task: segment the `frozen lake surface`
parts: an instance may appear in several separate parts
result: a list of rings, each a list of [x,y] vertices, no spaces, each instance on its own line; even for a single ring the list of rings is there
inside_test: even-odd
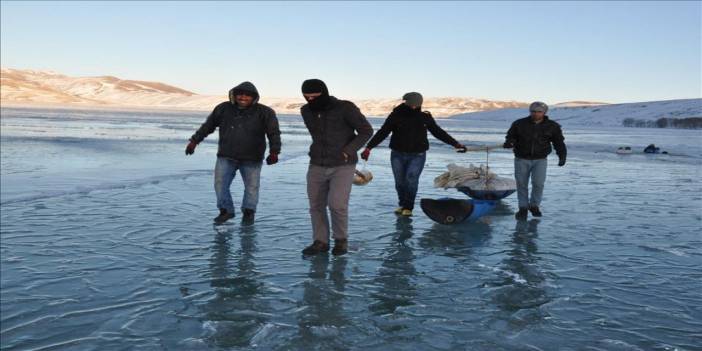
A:
[[[1,118],[0,259],[0,334],[2,350],[330,350],[702,350],[702,135],[700,131],[620,128],[563,129],[569,149],[568,165],[558,169],[551,158],[540,221],[515,222],[516,194],[502,201],[495,212],[476,223],[446,226],[433,223],[417,208],[411,220],[393,215],[396,200],[387,147],[375,149],[368,166],[376,178],[366,187],[353,187],[350,208],[350,252],[347,256],[302,258],[300,250],[312,240],[304,182],[309,138],[299,116],[281,116],[283,151],[279,165],[263,167],[261,197],[255,225],[241,226],[237,218],[225,226],[211,225],[217,211],[212,182],[216,148],[214,134],[189,157],[184,156],[186,141],[207,114],[3,109]],[[433,138],[418,197],[465,197],[454,190],[434,189],[431,184],[448,163],[484,163],[484,153],[457,154]],[[444,119],[438,122],[460,140],[474,145],[501,142],[508,124]],[[497,174],[512,177],[513,157],[507,150],[490,153],[490,165]],[[639,152],[652,142],[673,155],[645,155]],[[235,204],[241,204],[242,185],[238,176],[232,187]],[[639,154],[615,155],[618,146],[631,146]],[[383,120],[373,119],[376,130]]]

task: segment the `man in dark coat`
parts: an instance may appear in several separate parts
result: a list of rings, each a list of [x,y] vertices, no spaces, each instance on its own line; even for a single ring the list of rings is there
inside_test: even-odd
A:
[[[259,94],[255,86],[249,82],[243,82],[229,91],[229,101],[218,104],[207,119],[192,136],[186,148],[186,155],[191,155],[200,142],[219,127],[219,139],[214,184],[220,214],[213,221],[219,225],[234,217],[235,213],[230,187],[237,171],[241,174],[245,187],[242,205],[243,223],[253,223],[259,195],[260,174],[266,146],[266,136],[269,143],[270,151],[266,161],[268,165],[277,164],[281,146],[279,125],[274,110],[258,102]]]
[[[330,95],[325,83],[318,79],[305,80],[302,86],[302,92],[307,103],[301,109],[301,114],[312,139],[309,153],[310,163],[307,175],[307,188],[313,232],[313,243],[302,251],[307,256],[329,251],[329,224],[327,208],[331,211],[332,232],[335,243],[332,253],[336,255],[344,255],[348,249],[348,206],[355,168],[358,159],[357,152],[373,134],[373,130],[366,118],[352,102],[338,99]]]
[[[564,166],[566,162],[567,151],[560,125],[547,116],[548,107],[545,103],[537,101],[530,105],[530,116],[514,121],[506,134],[505,148],[512,148],[515,156],[515,176],[517,187],[519,209],[515,216],[518,220],[526,220],[529,211],[536,217],[541,217],[540,205],[546,177],[547,157],[552,151],[551,144],[555,149],[559,159],[558,166]],[[531,178],[532,192],[529,198],[528,186]]]

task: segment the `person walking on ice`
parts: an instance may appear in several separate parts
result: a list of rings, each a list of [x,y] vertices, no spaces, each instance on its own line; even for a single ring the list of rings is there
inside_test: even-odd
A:
[[[567,151],[561,127],[557,122],[550,120],[547,115],[548,107],[545,103],[538,101],[532,103],[529,108],[530,115],[513,122],[507,133],[503,148],[512,148],[515,156],[514,163],[519,209],[515,216],[517,220],[526,220],[529,211],[535,217],[541,217],[542,213],[540,209],[546,176],[547,166],[547,157],[552,151],[552,144],[559,158],[558,167],[565,166]],[[530,178],[532,186],[531,197],[528,188]]]
[[[361,156],[364,160],[368,161],[372,149],[381,143],[392,132],[390,143],[392,172],[393,171],[399,206],[394,213],[404,216],[412,216],[416,196],[418,189],[418,182],[426,161],[426,151],[430,148],[427,136],[427,130],[438,139],[462,152],[466,151],[465,146],[457,141],[439,126],[429,112],[421,110],[423,99],[422,94],[415,92],[409,92],[402,97],[404,102],[394,108],[381,127],[368,143]]]
[[[229,90],[229,101],[218,104],[199,129],[192,135],[185,151],[186,155],[192,155],[197,145],[218,128],[219,132],[217,159],[214,172],[214,185],[219,213],[214,219],[215,224],[221,224],[236,216],[230,188],[237,171],[241,174],[245,187],[241,209],[243,214],[242,223],[253,223],[259,197],[260,175],[266,147],[266,136],[268,139],[270,150],[265,163],[272,165],[278,162],[278,156],[281,151],[281,142],[279,124],[274,110],[258,102],[259,94],[254,84],[246,81]]]

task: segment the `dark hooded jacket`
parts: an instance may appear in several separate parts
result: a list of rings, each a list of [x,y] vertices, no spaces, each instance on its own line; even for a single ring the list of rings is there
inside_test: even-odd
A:
[[[514,121],[506,135],[506,144],[511,144],[516,157],[524,159],[542,159],[547,157],[552,151],[552,143],[560,160],[566,160],[567,151],[560,125],[557,122],[550,120],[546,115],[541,123],[534,123],[530,116]]]
[[[456,146],[458,142],[439,126],[429,112],[423,112],[419,109],[414,109],[403,103],[394,108],[380,129],[368,143],[367,147],[371,149],[375,147],[379,144],[392,132],[390,143],[391,150],[409,153],[421,153],[429,150],[429,144],[427,136],[427,131],[431,132],[436,138],[452,146]]]
[[[199,143],[210,134],[219,126],[219,142],[217,156],[232,159],[246,161],[263,161],[266,148],[266,135],[268,139],[271,153],[280,153],[281,143],[279,125],[274,111],[269,107],[259,103],[259,95],[255,86],[249,82],[244,82],[230,90],[229,95],[230,100],[217,105],[207,119],[190,139],[194,142]],[[235,96],[236,91],[245,91],[254,94],[254,102],[247,108],[241,109],[236,105]]]
[[[305,124],[312,138],[309,154],[311,164],[326,167],[333,167],[356,164],[358,160],[357,152],[373,134],[373,128],[356,105],[349,101],[340,100],[330,95],[325,106],[319,109],[313,109],[307,104],[301,107],[301,113]],[[348,160],[344,160],[343,153],[348,154]],[[329,94],[325,90],[323,94]]]

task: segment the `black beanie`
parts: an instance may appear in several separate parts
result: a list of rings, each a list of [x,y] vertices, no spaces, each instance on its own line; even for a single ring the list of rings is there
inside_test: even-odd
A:
[[[328,90],[326,84],[322,80],[318,79],[309,79],[304,81],[302,85],[302,93],[305,94],[321,93],[324,95],[328,94]]]

